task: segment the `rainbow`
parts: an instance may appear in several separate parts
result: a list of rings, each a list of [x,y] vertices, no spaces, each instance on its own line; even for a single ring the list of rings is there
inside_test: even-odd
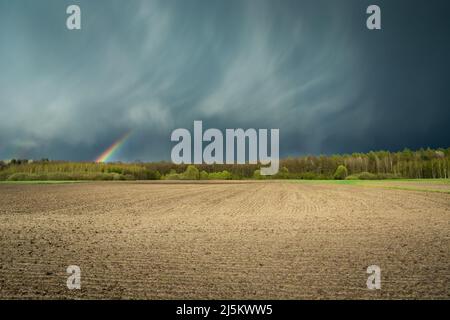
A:
[[[114,153],[116,151],[122,146],[129,136],[130,136],[131,132],[128,132],[122,136],[117,140],[110,146],[99,156],[95,159],[95,163],[105,162],[109,160]]]

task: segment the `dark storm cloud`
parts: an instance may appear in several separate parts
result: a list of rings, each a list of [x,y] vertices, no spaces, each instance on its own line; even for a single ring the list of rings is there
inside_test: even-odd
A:
[[[433,1],[432,5],[416,1],[375,1],[382,9],[382,31],[370,31],[365,28],[367,1],[252,1],[193,1],[13,1],[0,0],[0,158],[34,158],[49,157],[55,159],[92,160],[116,139],[131,130],[132,134],[120,150],[116,159],[132,161],[170,159],[170,132],[177,127],[191,128],[194,120],[204,120],[204,127],[233,128],[280,128],[280,146],[282,155],[363,151],[374,149],[391,149],[448,146],[450,135],[445,123],[450,116],[448,87],[450,46],[448,39],[450,23],[445,15],[449,8],[445,1]],[[65,26],[66,6],[79,3],[82,11],[82,31],[68,31]]]

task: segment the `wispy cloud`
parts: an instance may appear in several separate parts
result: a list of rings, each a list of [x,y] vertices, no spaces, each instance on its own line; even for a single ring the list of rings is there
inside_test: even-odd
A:
[[[386,29],[376,35],[364,29],[364,1],[337,2],[333,1],[249,1],[192,0],[108,2],[79,1],[82,9],[82,30],[74,32],[65,29],[65,3],[51,0],[38,2],[0,2],[0,158],[19,157],[91,160],[123,133],[132,130],[133,134],[120,154],[122,160],[149,160],[168,159],[170,155],[170,132],[177,127],[191,127],[193,120],[204,120],[205,124],[224,128],[245,127],[280,128],[281,154],[289,154],[352,151],[413,145],[419,140],[430,145],[449,141],[442,115],[448,113],[449,95],[440,90],[448,63],[435,55],[428,68],[416,69],[419,77],[429,79],[429,84],[411,80],[403,71],[417,66],[433,50],[450,51],[442,42],[430,43],[425,34],[417,33],[415,38],[408,37],[409,32],[385,17]],[[407,54],[396,44],[402,35]],[[429,22],[428,27],[435,35],[442,33]],[[422,97],[427,97],[427,113],[422,110]],[[391,7],[391,12],[398,9],[396,4],[383,4]],[[409,121],[398,121],[408,114]]]

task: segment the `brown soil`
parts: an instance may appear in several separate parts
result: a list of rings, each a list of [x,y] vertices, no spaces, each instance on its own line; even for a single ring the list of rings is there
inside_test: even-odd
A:
[[[303,184],[288,182],[193,183],[122,183],[100,182],[62,185],[0,185],[0,298],[118,298],[181,299],[200,298],[226,299],[429,298],[450,298],[450,194],[330,184]],[[82,273],[81,290],[68,290],[66,286],[66,268],[70,265],[79,265]],[[381,266],[382,289],[368,291],[366,268],[373,264]]]

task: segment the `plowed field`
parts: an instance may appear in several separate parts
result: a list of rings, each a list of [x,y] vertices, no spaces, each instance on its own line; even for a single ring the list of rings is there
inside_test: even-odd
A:
[[[246,182],[170,183],[105,182],[68,184],[17,185],[9,184],[0,185],[0,298],[71,298],[228,299],[430,298],[450,298],[450,193],[432,192],[386,188],[386,182],[381,186],[344,185],[323,183],[269,182]],[[68,290],[66,269],[70,264],[81,267],[81,290]],[[381,290],[367,290],[368,265],[381,266]]]

